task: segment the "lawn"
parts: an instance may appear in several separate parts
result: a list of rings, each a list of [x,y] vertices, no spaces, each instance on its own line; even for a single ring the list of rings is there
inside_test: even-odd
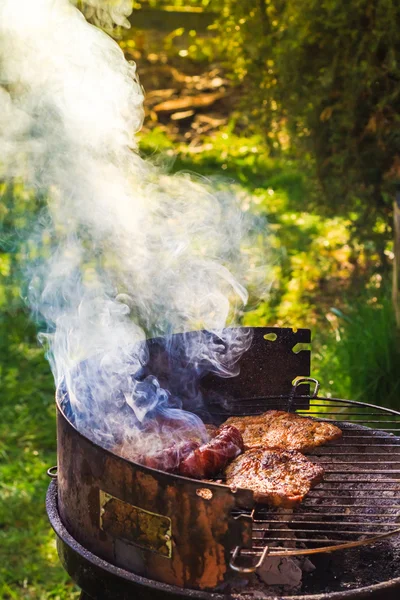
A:
[[[72,599],[78,596],[68,578],[59,564],[55,546],[55,539],[47,520],[44,504],[46,490],[49,480],[45,471],[56,462],[55,412],[53,382],[48,365],[37,343],[34,330],[23,313],[9,314],[3,313],[0,322],[0,346],[1,350],[0,385],[1,392],[0,415],[0,599]]]

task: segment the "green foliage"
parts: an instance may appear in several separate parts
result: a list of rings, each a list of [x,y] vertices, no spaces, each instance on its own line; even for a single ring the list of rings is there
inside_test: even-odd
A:
[[[193,152],[183,143],[178,149],[178,155],[173,165],[174,170],[186,170],[217,178],[219,182],[237,182],[236,191],[241,200],[243,210],[258,218],[261,224],[260,235],[252,240],[254,245],[249,250],[255,265],[263,263],[267,265],[264,272],[265,286],[272,285],[267,300],[259,303],[259,298],[251,297],[249,311],[242,317],[246,325],[278,324],[282,326],[311,326],[319,321],[332,304],[342,306],[337,289],[346,289],[350,284],[354,268],[350,261],[350,251],[351,222],[343,217],[328,218],[308,212],[303,209],[309,191],[303,174],[292,161],[282,158],[272,158],[260,135],[245,137],[234,134],[232,125],[210,138],[205,140],[200,152]],[[140,146],[150,155],[167,144],[161,141],[162,132],[158,131],[156,135],[147,136]],[[360,256],[365,256],[365,248],[359,245]]]
[[[335,330],[327,344],[323,344],[316,356],[316,364],[322,380],[326,383],[325,390],[333,391],[337,395],[365,401],[374,404],[387,406],[399,410],[400,382],[400,343],[399,334],[396,324],[390,294],[384,290],[372,288],[368,294],[363,294],[357,303],[349,306],[345,312],[336,309],[332,309],[332,321],[335,325]],[[337,342],[332,342],[335,336]]]
[[[53,599],[70,600],[79,597],[58,561],[54,536],[49,527],[44,503],[46,489],[49,481],[45,470],[56,463],[55,418],[54,389],[49,367],[35,341],[35,327],[29,323],[28,316],[20,311],[0,315],[0,471],[0,599],[37,600]]]
[[[170,8],[181,9],[185,10],[198,9],[204,9],[208,8],[212,9],[212,0],[136,0],[136,6],[142,8],[148,7],[161,9]]]
[[[32,227],[41,208],[41,201],[17,182],[0,185],[0,599],[36,600],[49,599],[69,600],[78,597],[59,563],[55,547],[55,539],[49,527],[44,502],[48,479],[45,471],[56,462],[54,386],[49,366],[36,342],[36,329],[27,312],[22,298],[26,285],[25,258],[28,253],[34,260],[36,249],[27,245],[27,237],[32,234]]]
[[[263,0],[259,2],[223,0],[221,4],[221,17],[217,26],[220,33],[220,44],[229,60],[232,74],[243,86],[247,121],[263,129],[273,148],[290,145],[316,182],[310,204],[325,214],[347,216],[352,219],[353,239],[369,239],[379,254],[381,265],[386,263],[385,244],[391,234],[391,208],[392,180],[399,176],[400,108],[400,73],[398,61],[399,44],[400,5],[392,0],[377,2],[358,0],[349,3],[314,0],[295,1]]]
[[[31,191],[25,189],[21,183],[0,183],[0,309],[5,306],[8,311],[12,311],[21,306],[21,287],[24,281],[21,275],[22,255],[26,250],[24,242],[31,232],[33,218],[39,212],[41,203]]]

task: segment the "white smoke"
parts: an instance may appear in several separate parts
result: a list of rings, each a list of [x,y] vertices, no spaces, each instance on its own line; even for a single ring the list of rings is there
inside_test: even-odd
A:
[[[75,0],[75,3],[89,21],[109,31],[115,25],[126,28],[130,28],[130,24],[127,18],[132,12],[133,0]]]
[[[118,45],[102,31],[88,24],[78,9],[66,0],[0,0],[0,105],[1,177],[20,179],[48,198],[48,217],[43,215],[36,240],[42,260],[34,264],[30,296],[33,309],[46,320],[48,353],[61,399],[67,402],[70,417],[80,429],[110,447],[117,442],[137,441],[139,431],[148,430],[147,420],[161,414],[174,421],[170,431],[198,428],[204,437],[201,420],[182,408],[197,408],[200,400],[192,384],[194,375],[209,370],[226,377],[235,374],[237,359],[249,346],[250,336],[236,329],[229,334],[222,329],[247,302],[247,292],[238,280],[241,271],[240,244],[243,222],[236,198],[223,190],[216,191],[206,182],[186,174],[169,176],[139,156],[135,136],[143,120],[143,93],[133,65],[126,62]],[[191,368],[188,380],[192,390],[189,404],[164,389],[146,369],[148,357],[146,335],[164,335],[203,329],[214,333],[211,344],[209,335],[186,336],[185,355]],[[118,21],[128,14],[128,2],[117,2],[111,11],[105,11],[105,2],[86,0],[86,4]],[[163,442],[150,436],[146,447],[156,451]]]

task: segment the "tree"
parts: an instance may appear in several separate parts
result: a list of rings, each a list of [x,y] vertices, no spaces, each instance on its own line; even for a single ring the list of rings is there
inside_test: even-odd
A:
[[[276,145],[283,126],[289,131],[292,152],[311,165],[316,184],[313,202],[325,213],[347,215],[352,219],[355,239],[368,239],[379,254],[381,266],[387,263],[385,248],[391,236],[395,170],[400,161],[400,4],[391,0],[355,0],[351,2],[336,0],[260,0],[256,2],[249,0],[223,0],[221,11],[222,42],[226,55],[232,63],[233,71],[246,90],[246,106],[253,121],[263,128],[268,139]]]

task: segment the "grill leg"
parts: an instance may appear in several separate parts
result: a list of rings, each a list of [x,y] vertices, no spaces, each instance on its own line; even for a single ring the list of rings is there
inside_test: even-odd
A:
[[[81,592],[80,599],[81,600],[95,600],[84,592]]]

